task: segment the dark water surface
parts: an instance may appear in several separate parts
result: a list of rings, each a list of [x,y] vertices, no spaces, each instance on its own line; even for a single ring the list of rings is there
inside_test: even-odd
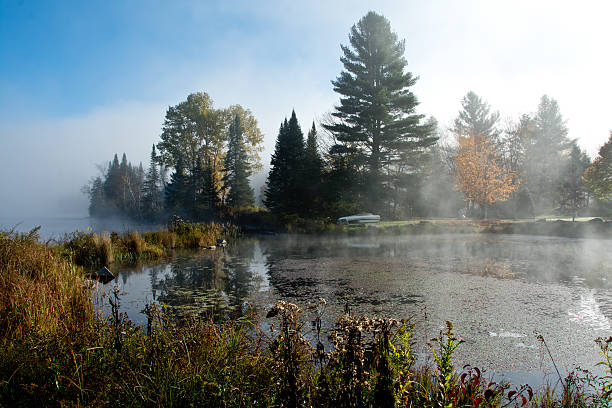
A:
[[[434,235],[370,236],[338,238],[285,235],[243,239],[230,245],[227,249],[177,253],[170,262],[120,269],[117,281],[123,291],[122,308],[134,321],[143,321],[142,309],[147,302],[156,301],[174,306],[179,313],[211,313],[240,314],[250,307],[265,313],[279,298],[305,307],[322,296],[328,303],[324,318],[328,329],[348,303],[352,313],[410,319],[416,324],[415,337],[426,356],[425,342],[444,328],[446,319],[452,321],[459,337],[465,340],[456,353],[458,362],[475,365],[517,383],[530,382],[533,386],[547,380],[555,383],[550,359],[533,332],[543,335],[558,365],[566,372],[576,365],[593,370],[600,356],[594,338],[611,335],[612,301],[612,254],[609,250],[611,241],[493,234],[442,234]]]

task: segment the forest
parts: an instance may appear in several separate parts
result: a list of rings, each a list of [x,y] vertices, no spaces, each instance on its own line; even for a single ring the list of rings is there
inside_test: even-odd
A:
[[[209,220],[227,211],[268,211],[279,218],[292,217],[332,220],[340,216],[362,212],[376,213],[389,220],[418,217],[471,218],[530,218],[552,216],[605,215],[611,211],[607,202],[612,192],[612,136],[593,161],[568,134],[568,127],[555,98],[543,94],[534,111],[506,121],[480,96],[469,90],[460,102],[458,113],[451,127],[445,129],[433,118],[417,113],[418,99],[411,89],[419,77],[407,71],[404,41],[399,40],[385,17],[370,11],[351,29],[348,45],[342,45],[341,61],[344,67],[332,84],[340,99],[332,111],[311,126],[305,138],[295,111],[281,121],[267,179],[257,204],[249,177],[263,168],[261,161],[263,135],[251,111],[238,105],[217,109],[208,93],[198,91],[167,110],[159,141],[152,146],[148,170],[116,155],[83,190],[90,197],[89,213],[93,216],[119,215],[155,222],[176,214],[191,220]]]

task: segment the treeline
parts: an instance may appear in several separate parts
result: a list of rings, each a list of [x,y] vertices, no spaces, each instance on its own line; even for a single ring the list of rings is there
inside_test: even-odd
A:
[[[152,147],[148,172],[144,172],[141,165],[137,168],[128,162],[125,153],[120,165],[116,155],[103,174],[92,180],[85,190],[90,199],[89,212],[93,216],[121,215],[148,221],[158,221],[173,215],[179,215],[194,220],[205,220],[213,218],[224,205],[242,207],[254,205],[254,194],[248,180],[251,173],[261,167],[259,154],[263,137],[251,112],[237,104],[225,109],[214,109],[212,99],[205,93],[195,93],[188,96],[186,100],[168,109],[161,134],[161,141]]]
[[[583,178],[584,171],[591,165],[590,159],[578,145],[575,139],[568,138],[568,129],[562,117],[557,101],[545,95],[541,98],[535,113],[522,115],[517,121],[501,124],[499,112],[492,111],[489,105],[472,91],[462,99],[462,107],[444,141],[435,146],[432,165],[441,175],[440,180],[428,188],[429,195],[447,196],[446,207],[442,209],[448,216],[462,208],[466,216],[486,216],[489,208],[495,217],[514,217],[525,218],[537,215],[575,215],[593,201],[593,189]],[[454,185],[457,190],[455,194],[448,195]]]
[[[603,147],[593,166],[589,157],[568,134],[568,130],[556,100],[543,95],[534,113],[524,114],[515,122],[501,123],[499,114],[474,92],[468,92],[461,102],[461,108],[452,126],[445,130],[433,119],[417,113],[418,99],[411,89],[418,79],[406,70],[405,45],[391,29],[389,20],[371,11],[353,26],[349,34],[349,45],[341,45],[343,70],[331,84],[340,97],[339,103],[317,128],[314,122],[305,139],[295,112],[281,123],[262,196],[265,207],[280,220],[303,218],[331,219],[356,212],[375,212],[388,219],[415,217],[471,217],[526,218],[538,215],[576,215],[589,206],[601,214],[609,212],[605,202],[612,193],[611,141]],[[175,213],[196,221],[254,205],[254,193],[248,181],[250,175],[261,168],[259,154],[263,137],[251,112],[237,105],[217,110],[207,93],[196,93],[167,111],[160,142],[153,146],[148,173],[115,156],[104,174],[92,181],[87,189],[91,215],[120,214],[154,221]]]

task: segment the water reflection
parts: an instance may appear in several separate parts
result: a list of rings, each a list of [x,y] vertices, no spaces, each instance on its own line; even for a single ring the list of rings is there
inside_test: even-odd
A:
[[[151,267],[149,272],[151,279],[151,290],[153,300],[169,305],[175,313],[182,316],[193,315],[217,317],[223,315],[229,318],[241,313],[243,304],[250,293],[257,287],[259,279],[254,276],[250,267],[254,254],[256,242],[252,240],[244,240],[230,251],[222,249],[214,250],[201,250],[196,253],[190,252],[177,253],[170,264]]]
[[[445,320],[453,320],[458,333],[466,342],[457,355],[460,361],[512,374],[538,369],[544,371],[550,367],[533,332],[542,333],[558,359],[557,363],[568,370],[573,363],[592,368],[599,357],[593,338],[609,334],[612,311],[612,294],[609,277],[612,271],[612,255],[606,250],[610,241],[507,235],[454,235],[332,237],[280,236],[242,239],[226,249],[176,253],[171,262],[121,269],[119,279],[125,293],[123,306],[133,320],[143,320],[141,312],[145,303],[153,300],[166,303],[178,314],[235,318],[244,314],[247,309],[266,310],[279,299],[305,305],[321,297],[328,300],[328,328],[348,303],[354,313],[401,318],[409,316],[417,326],[416,340],[421,344],[438,333]]]

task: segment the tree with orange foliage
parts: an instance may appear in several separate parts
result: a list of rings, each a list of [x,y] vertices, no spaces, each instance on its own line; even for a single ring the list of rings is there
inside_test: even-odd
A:
[[[456,171],[456,188],[464,193],[466,199],[472,206],[475,202],[484,208],[484,218],[487,219],[487,210],[489,205],[498,201],[506,201],[518,187],[519,181],[516,173],[503,168],[500,164],[501,158],[494,145],[487,137],[475,134],[470,134],[466,136],[459,135],[457,155],[455,159]]]

